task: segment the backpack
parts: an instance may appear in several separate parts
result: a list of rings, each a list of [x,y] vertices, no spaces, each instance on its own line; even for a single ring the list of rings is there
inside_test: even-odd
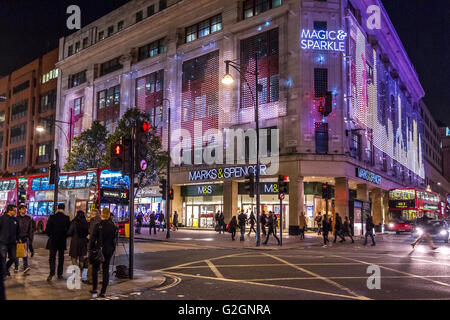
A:
[[[116,269],[115,273],[117,278],[120,279],[128,279],[129,277],[129,271],[127,266],[123,265],[118,265],[117,267],[116,265]]]

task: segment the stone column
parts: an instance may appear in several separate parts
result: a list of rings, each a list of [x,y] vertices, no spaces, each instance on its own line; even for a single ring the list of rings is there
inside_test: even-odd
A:
[[[306,211],[304,201],[304,184],[303,177],[299,176],[300,177],[290,176],[289,191],[289,235],[299,235],[299,226],[298,217],[301,211],[304,211],[306,215]]]
[[[343,220],[345,216],[349,217],[349,196],[348,179],[345,177],[339,177],[335,178],[335,206],[336,212],[340,214],[340,215]]]
[[[182,212],[183,198],[181,195],[181,186],[172,186],[172,187],[174,190],[174,200],[171,201],[171,217],[173,217],[173,214],[176,210],[178,214],[178,221],[181,222],[182,220]]]
[[[383,206],[382,204],[383,212],[383,218],[384,224],[388,224],[389,222],[389,191],[383,191],[383,201],[382,199]]]
[[[237,216],[238,190],[238,182],[232,181],[228,181],[224,182],[223,194],[224,200],[224,210],[223,210],[225,222],[227,223],[231,220],[232,216]]]
[[[362,201],[367,202],[369,201],[369,192],[368,185],[366,184],[358,184],[357,187],[357,199]]]
[[[382,224],[383,220],[383,190],[379,189],[380,188],[376,188],[372,190],[372,198],[371,196],[372,205],[373,221],[375,225],[377,225]]]

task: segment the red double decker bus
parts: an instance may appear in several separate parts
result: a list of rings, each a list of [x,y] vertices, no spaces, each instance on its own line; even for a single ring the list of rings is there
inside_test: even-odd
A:
[[[412,221],[417,218],[421,212],[426,212],[428,216],[434,219],[442,219],[443,217],[441,211],[440,197],[437,193],[413,188],[403,188],[399,189],[394,189],[389,191],[389,216],[388,231],[395,231],[396,233],[405,232],[412,232]]]

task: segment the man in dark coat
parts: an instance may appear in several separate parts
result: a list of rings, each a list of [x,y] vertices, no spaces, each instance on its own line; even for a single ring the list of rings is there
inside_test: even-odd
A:
[[[252,230],[256,233],[255,227],[254,226],[256,222],[256,219],[254,214],[252,210],[249,218],[249,220],[250,226],[248,236],[250,236]]]
[[[90,251],[101,246],[104,259],[104,263],[93,263],[93,288],[91,291],[92,294],[97,294],[98,276],[98,272],[101,264],[103,278],[101,291],[99,297],[105,297],[106,292],[109,281],[109,269],[110,261],[115,252],[118,235],[118,229],[114,223],[110,219],[110,210],[106,208],[102,210],[101,218],[101,222],[95,226],[92,236],[89,243],[89,247]]]
[[[156,216],[155,212],[153,212],[150,214],[149,221],[149,235],[151,235],[151,233],[152,229],[153,229],[155,236],[156,234]]]
[[[9,269],[16,259],[16,252],[18,237],[18,224],[16,218],[14,217],[16,213],[16,206],[12,204],[7,206],[6,213],[0,217],[0,252],[2,269],[2,273],[1,275],[3,278],[10,275]],[[8,255],[8,260],[6,263],[6,258]]]
[[[374,226],[372,218],[369,213],[366,216],[366,227],[365,240],[363,244],[363,245],[367,245],[367,240],[368,236],[370,236],[372,241],[372,246],[375,246],[376,244],[374,239],[373,230]]]
[[[340,217],[339,213],[336,213],[335,230],[335,235],[333,243],[337,243],[336,242],[338,235],[341,239],[340,242],[342,242],[346,241],[344,235],[343,237],[342,230],[343,226],[341,217]]]
[[[267,245],[268,240],[270,235],[272,234],[278,242],[278,245],[280,245],[280,241],[275,232],[275,227],[276,219],[273,212],[271,210],[269,213],[268,221],[267,219],[268,230],[265,242],[262,244]]]
[[[143,223],[143,216],[141,212],[139,212],[136,218],[136,234],[141,234],[141,230]]]
[[[56,213],[50,216],[47,223],[45,232],[49,238],[47,244],[46,249],[50,250],[49,258],[50,270],[50,274],[46,281],[51,281],[55,274],[56,264],[56,256],[58,253],[58,266],[57,273],[58,279],[63,280],[64,256],[64,252],[67,248],[66,247],[67,239],[67,235],[70,225],[70,219],[64,212],[65,208],[65,204],[59,204]]]
[[[241,235],[240,237],[240,241],[244,241],[246,239],[244,238],[245,232],[245,228],[247,219],[247,215],[245,214],[243,210],[242,209],[238,217],[239,226]]]
[[[160,212],[158,216],[159,225],[158,227],[158,231],[162,230],[161,229],[161,227],[163,232],[164,230],[164,224],[165,220],[164,213],[162,212]]]
[[[101,217],[100,219],[99,213],[97,209],[93,209],[90,213],[89,228],[89,239],[91,239],[96,225],[101,222]],[[93,267],[88,258],[88,267],[87,282],[88,284],[92,284],[92,277]]]
[[[177,211],[174,212],[173,221],[173,231],[178,230],[178,215]]]
[[[219,229],[218,227],[219,234],[224,233],[225,235],[226,229],[225,219],[223,213],[224,212],[220,212],[218,219],[218,221]]]
[[[26,215],[26,206],[22,204],[19,207],[19,213],[17,217],[18,227],[19,232],[18,239],[20,243],[25,243],[28,247],[33,237],[33,222],[32,218]],[[23,258],[23,273],[26,274],[30,269],[28,262],[28,258],[27,256]],[[16,258],[15,263],[15,272],[17,272],[19,267],[19,258]]]
[[[266,235],[266,231],[265,227],[267,222],[267,217],[265,213],[266,212],[262,212],[261,216],[260,217],[261,229],[264,236]]]

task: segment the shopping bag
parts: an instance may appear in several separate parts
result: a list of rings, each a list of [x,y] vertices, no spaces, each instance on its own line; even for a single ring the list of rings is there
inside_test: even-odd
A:
[[[27,257],[27,250],[26,243],[18,243],[17,246],[16,253],[16,257],[18,258],[22,258]]]

